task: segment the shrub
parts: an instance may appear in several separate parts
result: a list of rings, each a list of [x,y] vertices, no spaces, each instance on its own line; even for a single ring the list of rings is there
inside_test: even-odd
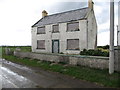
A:
[[[92,49],[88,50],[84,49],[84,50],[80,52],[80,55],[87,55],[96,56],[100,56],[109,57],[109,52],[100,50],[101,49],[94,50]]]
[[[60,54],[65,54],[62,52],[60,52]]]
[[[109,49],[109,45],[105,45],[107,46],[98,46],[97,48]]]

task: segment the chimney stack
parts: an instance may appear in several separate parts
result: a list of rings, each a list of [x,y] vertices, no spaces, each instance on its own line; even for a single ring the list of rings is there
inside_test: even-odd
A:
[[[44,9],[42,12],[42,17],[48,16],[48,14]]]
[[[93,7],[94,3],[92,0],[88,0],[88,7],[92,9],[93,11]]]

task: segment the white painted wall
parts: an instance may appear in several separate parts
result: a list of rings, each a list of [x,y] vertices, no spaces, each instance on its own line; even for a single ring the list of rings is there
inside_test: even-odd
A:
[[[94,15],[94,11],[91,11],[89,14],[87,21],[88,19],[88,49],[95,49],[96,48],[97,34],[97,23]]]
[[[68,32],[67,31],[67,23],[60,23],[59,26],[59,33],[52,33],[52,28],[53,24],[51,25],[47,25],[45,26],[46,34],[38,34],[37,36],[37,27],[33,27],[32,30],[32,52],[44,52],[51,53],[52,51],[52,40],[56,40],[58,39],[60,43],[58,44],[60,44],[59,47],[60,45],[59,49],[60,51],[59,52],[67,53],[72,54],[79,54],[81,50],[82,51],[84,49],[93,49],[95,48],[95,44],[97,32],[97,28],[96,21],[94,18],[95,18],[93,14],[95,13],[91,12],[89,15],[87,20],[80,20],[78,21],[79,23],[79,27],[80,31]],[[80,50],[66,50],[67,48],[67,39],[79,39],[79,46]],[[37,47],[37,40],[45,40],[45,45],[46,49],[44,50],[36,49]],[[88,25],[87,27],[87,22],[88,20]]]

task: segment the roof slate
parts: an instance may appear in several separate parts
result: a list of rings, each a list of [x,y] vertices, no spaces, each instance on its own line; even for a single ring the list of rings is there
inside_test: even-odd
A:
[[[36,23],[31,27],[39,27],[51,24],[54,24],[67,22],[77,20],[84,19],[87,14],[91,9],[87,7],[88,8],[83,8],[75,10],[68,11],[64,12],[51,15],[49,15],[40,19],[37,23]]]

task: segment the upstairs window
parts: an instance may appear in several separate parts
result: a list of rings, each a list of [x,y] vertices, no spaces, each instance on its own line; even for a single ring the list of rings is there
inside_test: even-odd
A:
[[[59,25],[53,25],[53,29],[52,32],[54,33],[58,33],[59,31]]]
[[[70,50],[79,50],[79,39],[67,39],[67,49]]]
[[[45,34],[45,27],[38,27],[37,30],[37,34]]]
[[[72,23],[68,23],[67,26],[67,31],[79,31],[79,22],[76,22]]]
[[[45,40],[37,40],[37,49],[45,49]]]

